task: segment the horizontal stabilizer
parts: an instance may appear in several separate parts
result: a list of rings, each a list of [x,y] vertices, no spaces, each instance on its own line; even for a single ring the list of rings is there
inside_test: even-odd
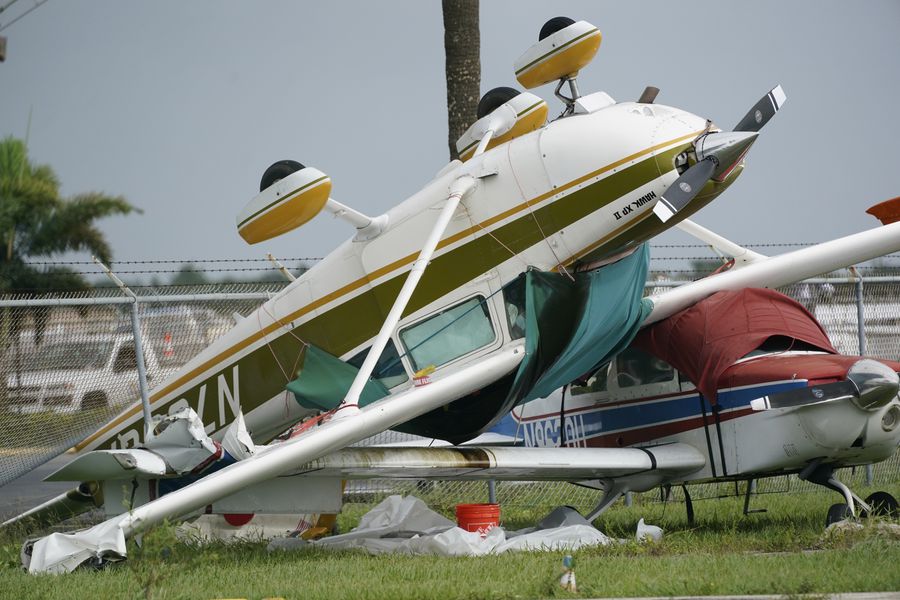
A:
[[[165,476],[167,472],[166,461],[156,453],[141,449],[128,449],[126,450],[101,450],[89,452],[77,457],[66,465],[46,477],[44,481],[95,481],[140,478],[155,478]]]

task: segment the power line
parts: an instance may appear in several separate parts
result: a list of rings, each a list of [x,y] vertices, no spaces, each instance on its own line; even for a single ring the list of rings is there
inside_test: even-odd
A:
[[[7,9],[18,1],[19,0],[10,0],[8,3],[1,7],[0,8],[0,13],[4,12]]]
[[[0,32],[1,32],[20,20],[47,2],[49,0],[35,0],[35,4],[30,8],[8,23],[4,25],[0,26]],[[1,13],[18,0],[11,0],[8,4],[3,7],[3,10],[0,10]]]
[[[269,263],[270,261],[264,258],[256,259],[186,259],[144,260],[122,261],[115,260],[111,261],[113,266],[130,265],[157,264],[200,264],[223,263],[250,263],[254,262],[263,263]],[[30,261],[25,264],[35,266],[58,265],[94,265],[94,261]],[[322,260],[321,257],[302,257],[298,258],[278,258],[283,262],[301,261],[310,262],[316,262]]]

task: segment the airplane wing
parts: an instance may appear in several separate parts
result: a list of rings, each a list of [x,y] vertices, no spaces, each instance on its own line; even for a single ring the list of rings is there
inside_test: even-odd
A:
[[[646,326],[666,318],[718,291],[757,287],[776,288],[840,268],[860,263],[896,251],[900,238],[900,223],[893,223],[773,257],[764,257],[757,255],[746,261],[739,260],[733,269],[648,297],[653,309],[641,325]]]
[[[525,481],[544,480],[576,481],[580,480],[628,478],[639,475],[646,480],[670,479],[699,470],[706,464],[703,454],[689,444],[675,443],[646,448],[569,448],[475,447],[422,448],[418,447],[367,448],[347,448],[313,461],[291,475],[334,477],[347,479],[390,478],[402,479],[519,480]],[[647,489],[659,484],[653,482]]]
[[[638,477],[638,486],[627,486],[636,491],[642,491],[701,469],[707,464],[702,453],[689,444],[673,443],[644,448],[536,448],[489,446],[421,447],[368,447],[346,448],[315,460],[281,476],[286,477],[326,477],[344,479],[390,478],[395,479],[483,480],[533,481],[628,480]],[[79,458],[47,478],[54,481],[78,481],[102,471],[104,480],[123,480],[137,477],[151,479],[177,476],[162,472],[147,450],[96,451]]]

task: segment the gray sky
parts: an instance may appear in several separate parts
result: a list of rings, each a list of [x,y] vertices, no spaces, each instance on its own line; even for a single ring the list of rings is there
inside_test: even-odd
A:
[[[322,214],[307,226],[269,242],[248,247],[236,233],[234,217],[258,190],[261,173],[273,161],[289,157],[325,171],[334,179],[333,197],[364,212],[375,215],[412,194],[447,162],[443,36],[440,1],[302,2],[52,0],[0,34],[8,37],[7,61],[0,64],[0,134],[24,137],[29,110],[34,110],[29,144],[32,158],[56,169],[66,194],[94,190],[124,195],[145,214],[101,222],[118,260],[163,259],[259,258],[269,251],[281,257],[322,256],[352,233],[349,227]],[[820,241],[875,226],[865,207],[900,194],[900,35],[900,2],[767,1],[741,2],[551,2],[481,0],[482,90],[515,83],[512,62],[536,40],[540,27],[549,17],[564,15],[593,22],[605,35],[598,56],[578,77],[582,93],[604,90],[618,100],[635,100],[648,83],[663,90],[657,100],[713,119],[722,128],[732,127],[759,97],[781,82],[789,101],[756,142],[740,181],[694,220],[740,243]],[[33,2],[24,0],[0,16],[3,25]],[[560,106],[548,85],[534,91],[549,101],[554,115]],[[691,243],[683,234],[669,233],[657,240],[663,243]]]

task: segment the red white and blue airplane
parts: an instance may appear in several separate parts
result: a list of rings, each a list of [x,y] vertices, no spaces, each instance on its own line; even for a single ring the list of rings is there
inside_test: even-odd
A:
[[[845,355],[836,352],[820,324],[800,303],[773,290],[750,288],[719,292],[674,315],[643,329],[632,344],[607,365],[549,396],[515,408],[493,431],[527,447],[614,448],[632,447],[652,450],[682,443],[701,453],[706,464],[694,472],[669,477],[665,485],[718,481],[745,480],[796,473],[803,479],[841,492],[845,501],[831,506],[826,524],[857,514],[857,503],[866,512],[896,512],[898,502],[885,492],[876,492],[863,501],[833,476],[836,468],[874,463],[891,457],[900,442],[900,403],[897,399],[899,362]],[[590,517],[594,518],[634,485],[621,478],[595,481],[607,494]],[[689,494],[685,487],[689,518],[694,517]]]

